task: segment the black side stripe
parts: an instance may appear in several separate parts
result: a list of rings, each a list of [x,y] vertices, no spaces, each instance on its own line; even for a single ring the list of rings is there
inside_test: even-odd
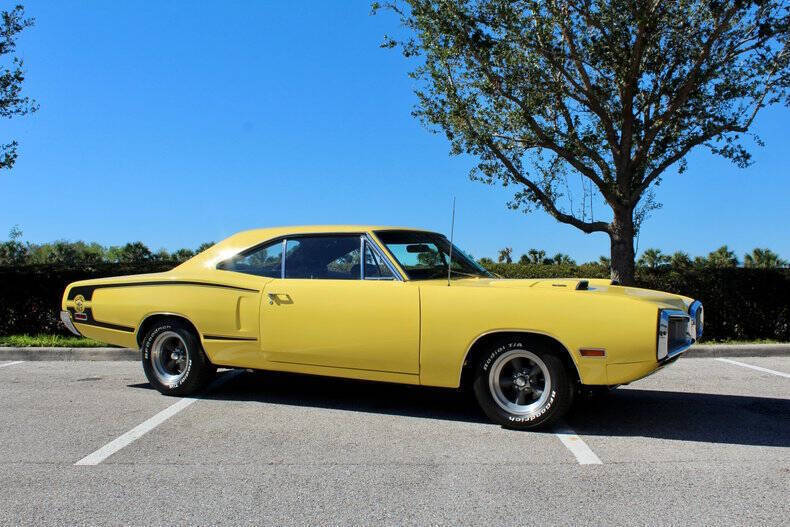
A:
[[[149,286],[186,285],[191,285],[209,287],[230,289],[234,290],[257,293],[260,290],[237,286],[204,282],[192,281],[174,281],[169,281],[130,282],[126,283],[114,283],[91,285],[73,287],[69,292],[68,299],[73,300],[77,295],[81,295],[87,300],[91,300],[93,293],[96,289],[126,287]]]
[[[234,341],[257,341],[258,339],[254,337],[233,337],[229,336],[207,335],[204,334],[203,337],[206,340],[211,340]]]
[[[110,329],[132,333],[134,332],[134,328],[116,324],[96,321],[93,317],[91,308],[86,308],[82,314],[86,316],[86,320],[80,320],[75,317],[76,313],[75,308],[68,308],[68,310],[71,314],[72,319],[74,323],[109,329]]]

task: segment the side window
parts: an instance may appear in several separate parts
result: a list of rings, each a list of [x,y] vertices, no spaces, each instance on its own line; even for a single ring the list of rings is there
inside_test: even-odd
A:
[[[285,262],[285,278],[312,279],[360,279],[360,235],[347,235],[345,236],[310,236],[288,239],[286,247]]]
[[[221,262],[217,265],[217,269],[220,269],[261,276],[277,278],[281,277],[282,240],[260,247],[248,252],[241,253]]]
[[[364,260],[365,264],[364,275],[365,279],[394,279],[394,275],[390,269],[378,254],[371,248],[369,243],[365,242],[365,256]]]

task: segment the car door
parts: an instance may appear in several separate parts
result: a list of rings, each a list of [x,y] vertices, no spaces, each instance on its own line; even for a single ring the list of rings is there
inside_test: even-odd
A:
[[[285,243],[284,277],[276,279],[266,285],[261,308],[261,345],[267,361],[416,374],[419,368],[419,292],[417,288],[399,279],[376,246],[362,234],[334,234],[288,237]]]

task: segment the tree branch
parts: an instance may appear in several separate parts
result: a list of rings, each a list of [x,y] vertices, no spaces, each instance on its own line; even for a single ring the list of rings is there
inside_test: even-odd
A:
[[[714,43],[721,35],[738,9],[738,3],[735,3],[725,14],[720,22],[711,35],[704,44],[699,56],[695,62],[688,75],[675,97],[670,103],[666,111],[654,118],[651,128],[647,130],[640,150],[634,160],[634,165],[643,163],[649,151],[653,141],[664,123],[668,122],[682,105],[687,101],[692,89],[698,82],[697,76],[706,59],[709,58],[711,49]]]
[[[504,97],[520,108],[530,129],[540,140],[535,144],[555,152],[577,170],[593,181],[603,195],[608,199],[611,195],[609,188],[601,177],[590,167],[581,162],[575,155],[552,139],[534,118],[528,107],[517,97],[503,89],[503,80],[486,66],[479,56],[477,52],[473,50],[474,55],[481,70],[490,84]],[[446,69],[449,82],[457,98],[457,93],[449,65],[445,61],[444,65]]]
[[[540,188],[536,183],[524,177],[509,158],[498,148],[494,142],[490,140],[486,140],[486,144],[491,152],[505,167],[514,179],[529,189],[535,196],[542,207],[553,217],[559,221],[576,227],[584,232],[589,234],[595,232],[609,232],[609,224],[601,221],[590,222],[586,222],[559,210],[553,200],[544,192]]]

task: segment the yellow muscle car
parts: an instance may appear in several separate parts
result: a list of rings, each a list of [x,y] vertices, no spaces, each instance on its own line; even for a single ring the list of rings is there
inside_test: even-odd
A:
[[[702,334],[703,314],[701,303],[682,296],[616,285],[604,279],[497,279],[439,234],[416,229],[364,226],[312,226],[250,230],[233,235],[168,272],[80,281],[69,285],[63,294],[61,319],[71,331],[104,342],[141,349],[143,370],[152,385],[166,395],[186,395],[202,388],[220,366],[272,370],[454,388],[471,386],[484,412],[496,423],[523,430],[553,423],[567,411],[576,393],[588,387],[609,387],[637,380],[678,358]]]

